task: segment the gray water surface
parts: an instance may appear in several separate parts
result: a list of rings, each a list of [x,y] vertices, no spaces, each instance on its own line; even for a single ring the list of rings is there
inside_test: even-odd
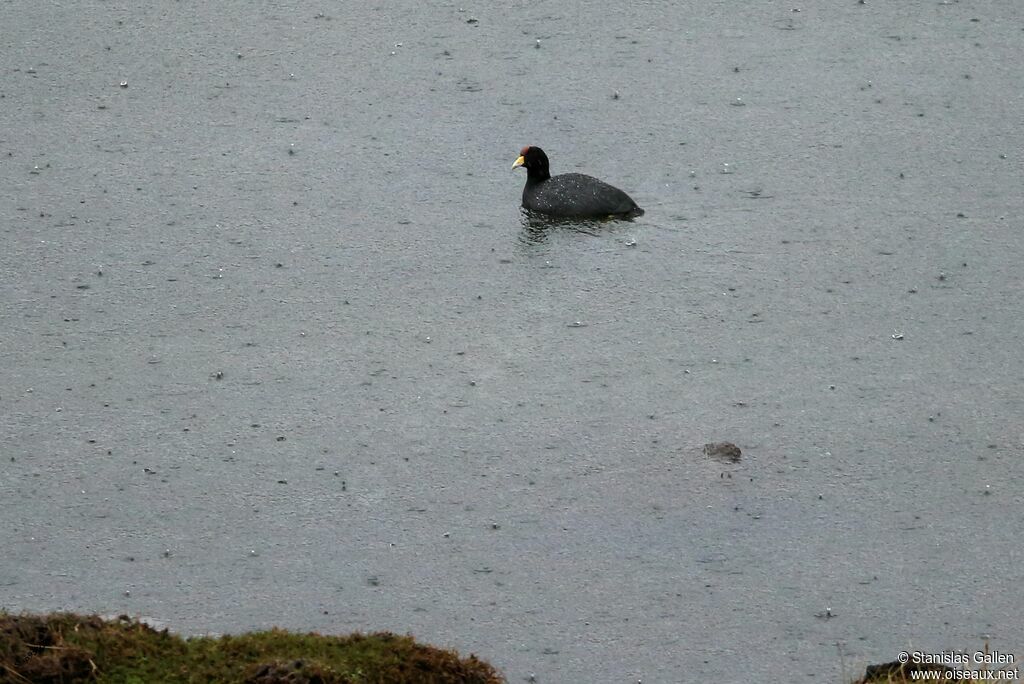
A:
[[[143,9],[108,3],[5,3],[0,9],[0,268],[0,608],[148,615],[185,634],[272,627],[319,631],[392,630],[489,659],[513,682],[537,682],[842,681],[910,646],[926,651],[991,648],[1024,656],[1023,375],[1020,254],[1024,248],[1024,17],[1014,2],[865,3],[608,3],[404,4],[158,3]],[[518,210],[524,175],[509,168],[523,144],[543,145],[556,172],[585,171],[624,189],[648,212],[635,222],[533,229]],[[704,457],[702,444],[728,439],[744,450],[738,465]]]

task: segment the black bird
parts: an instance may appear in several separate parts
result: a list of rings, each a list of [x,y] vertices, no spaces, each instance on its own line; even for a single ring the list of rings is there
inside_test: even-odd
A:
[[[526,167],[527,178],[522,197],[522,206],[529,211],[561,218],[605,218],[610,217],[631,218],[643,215],[644,211],[623,191],[589,175],[572,173],[550,176],[548,156],[538,146],[525,146],[511,168]]]

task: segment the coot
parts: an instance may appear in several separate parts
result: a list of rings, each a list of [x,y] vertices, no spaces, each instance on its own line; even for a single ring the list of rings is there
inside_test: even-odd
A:
[[[522,166],[527,169],[527,178],[522,197],[522,206],[530,211],[557,217],[600,218],[611,217],[630,218],[643,215],[644,211],[624,192],[592,176],[576,173],[563,174],[552,177],[549,170],[549,161],[544,151],[536,146],[525,146],[513,165],[513,169]]]

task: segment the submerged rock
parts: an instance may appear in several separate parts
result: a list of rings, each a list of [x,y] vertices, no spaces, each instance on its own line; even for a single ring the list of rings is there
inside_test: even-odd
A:
[[[741,448],[730,442],[718,442],[714,443],[708,443],[704,445],[704,454],[711,458],[732,463],[738,463],[741,459]]]

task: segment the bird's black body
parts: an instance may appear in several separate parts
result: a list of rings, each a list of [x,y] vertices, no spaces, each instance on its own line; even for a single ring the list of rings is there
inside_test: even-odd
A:
[[[522,206],[529,211],[560,218],[604,218],[611,217],[630,218],[642,215],[644,211],[623,191],[589,175],[572,173],[550,176],[548,157],[540,147],[528,146],[523,149],[514,166],[524,166],[527,171],[527,178],[522,197]]]

